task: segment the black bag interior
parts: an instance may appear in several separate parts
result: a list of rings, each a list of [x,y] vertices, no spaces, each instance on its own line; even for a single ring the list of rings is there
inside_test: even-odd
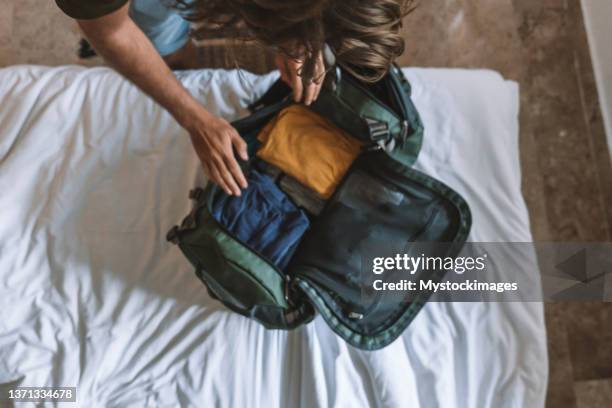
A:
[[[372,281],[377,278],[372,272],[372,257],[401,253],[413,256],[446,256],[465,240],[461,223],[469,219],[469,213],[462,199],[444,185],[416,171],[396,164],[383,153],[373,152],[362,156],[356,161],[342,184],[328,202],[324,210],[304,236],[289,268],[289,274],[308,283],[331,311],[336,322],[327,321],[334,328],[345,327],[363,336],[374,337],[382,335],[400,322],[409,305],[420,300],[411,292],[373,291]],[[445,271],[427,271],[431,278],[441,278]],[[400,324],[405,327],[410,321]],[[401,273],[395,277],[404,277]]]

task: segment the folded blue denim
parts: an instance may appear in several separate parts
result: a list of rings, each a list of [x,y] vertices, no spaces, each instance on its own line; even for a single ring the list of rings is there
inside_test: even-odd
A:
[[[296,207],[289,199],[277,186],[272,179],[256,170],[251,170],[247,176],[248,186],[239,197],[225,195],[213,204],[212,214],[224,227],[238,239],[265,257],[282,270],[287,266],[302,236],[310,224],[308,219],[304,212]]]

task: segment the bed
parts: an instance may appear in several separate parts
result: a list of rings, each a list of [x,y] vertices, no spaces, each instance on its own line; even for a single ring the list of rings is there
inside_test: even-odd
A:
[[[187,135],[163,109],[112,70],[104,68],[18,66],[0,70],[0,383],[27,386],[75,386],[79,406],[90,407],[365,407],[544,407],[548,367],[542,303],[429,303],[400,338],[385,349],[369,353],[352,348],[337,338],[320,318],[294,332],[272,331],[229,311],[210,298],[179,250],[165,240],[165,232],[189,211],[188,189],[206,182]],[[522,196],[518,149],[518,86],[493,72],[479,70],[405,69],[413,88],[413,97],[426,126],[424,146],[416,167],[454,187],[470,204],[474,220],[471,242],[531,242],[527,209]],[[271,85],[277,74],[257,76],[237,71],[205,70],[178,73],[180,80],[209,110],[230,120],[246,115],[246,106]],[[520,267],[538,285],[536,260],[527,257]]]

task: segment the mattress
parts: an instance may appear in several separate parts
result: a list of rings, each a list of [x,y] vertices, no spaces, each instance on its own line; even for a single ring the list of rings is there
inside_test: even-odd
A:
[[[227,310],[210,298],[179,250],[165,240],[165,232],[189,211],[188,190],[206,182],[186,132],[157,104],[109,68],[17,66],[0,70],[0,382],[24,386],[76,386],[79,407],[159,407],[163,406],[232,407],[537,407],[544,406],[548,368],[542,303],[429,303],[399,339],[381,351],[369,352],[354,349],[336,337],[320,317],[300,329],[288,332],[267,330],[257,323]],[[413,88],[413,98],[425,124],[425,140],[417,168],[445,182],[463,195],[471,206],[474,223],[469,240],[476,242],[531,242],[527,209],[522,196],[518,148],[518,86],[494,72],[477,70],[405,69]],[[264,92],[278,75],[257,76],[238,71],[203,70],[178,73],[179,79],[208,110],[231,120],[247,115],[246,106]],[[527,256],[518,268],[538,285],[535,259]]]

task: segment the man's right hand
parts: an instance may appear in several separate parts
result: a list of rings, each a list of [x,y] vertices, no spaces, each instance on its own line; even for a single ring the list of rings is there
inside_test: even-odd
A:
[[[190,134],[192,143],[208,177],[217,184],[229,195],[241,196],[241,189],[247,187],[247,182],[235,156],[234,149],[242,160],[248,160],[247,146],[245,142],[235,129],[224,119],[217,117],[202,109],[195,119],[196,120],[184,125]]]
[[[192,143],[209,178],[223,188],[227,194],[240,195],[240,189],[246,187],[247,183],[234,154],[234,148],[242,159],[247,160],[247,151],[246,144],[231,125],[226,121],[213,115],[204,109],[179,82],[148,39],[129,17],[127,4],[118,10],[97,19],[78,21],[79,25],[93,46],[107,61],[170,112],[181,125],[190,133]]]

